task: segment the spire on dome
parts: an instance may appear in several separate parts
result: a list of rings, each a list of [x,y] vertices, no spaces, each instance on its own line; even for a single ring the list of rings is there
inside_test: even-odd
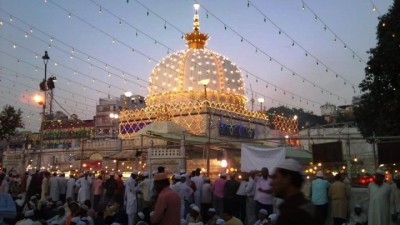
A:
[[[200,49],[204,49],[206,42],[209,37],[208,35],[204,33],[200,33],[199,17],[198,12],[200,5],[196,3],[194,6],[195,12],[193,20],[193,32],[185,34],[185,38],[187,42],[187,44],[189,48]]]

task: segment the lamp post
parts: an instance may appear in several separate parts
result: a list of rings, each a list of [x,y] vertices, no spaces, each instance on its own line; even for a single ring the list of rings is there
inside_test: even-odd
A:
[[[206,101],[207,105],[206,104],[208,116],[208,139],[206,151],[207,163],[206,163],[207,171],[207,175],[209,178],[210,174],[210,151],[211,133],[211,112],[209,108],[209,106],[210,106],[208,101]],[[199,83],[200,84],[204,86],[204,90],[205,100],[207,100],[207,85],[209,84],[210,80],[211,79],[202,79],[204,80],[200,80]]]
[[[114,140],[115,136],[115,125],[114,121],[119,118],[119,115],[115,113],[110,113],[109,116],[111,118],[112,124],[112,137]]]
[[[128,109],[128,104],[127,99],[128,99],[133,95],[132,92],[128,91],[127,90],[124,94],[125,98],[124,99],[124,110]]]
[[[259,99],[258,97],[258,101],[260,104],[260,110],[262,113],[263,109],[263,106],[262,106],[264,102],[264,98],[260,97]]]
[[[43,144],[44,138],[44,134],[45,122],[46,114],[45,116],[46,110],[46,102],[47,88],[48,90],[47,83],[47,65],[50,58],[47,51],[45,51],[45,53],[42,57],[44,63],[45,69],[44,73],[44,77],[43,81],[39,84],[40,90],[44,92],[43,98],[42,100],[36,96],[35,97],[35,101],[42,105],[42,118],[40,132],[41,146],[39,155],[38,160],[38,167],[40,170],[41,164],[42,150],[44,147],[44,142]]]

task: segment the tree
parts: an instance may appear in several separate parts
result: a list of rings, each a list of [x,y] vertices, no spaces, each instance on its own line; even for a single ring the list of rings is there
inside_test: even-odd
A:
[[[322,116],[319,116],[315,115],[311,112],[306,112],[302,109],[293,108],[289,108],[284,106],[281,106],[277,107],[268,108],[267,113],[272,116],[275,115],[282,115],[286,117],[293,117],[296,115],[298,119],[298,125],[299,129],[301,129],[307,126],[312,127],[318,125],[322,125],[327,123]],[[270,117],[271,122],[272,118]]]
[[[359,86],[362,92],[363,92],[359,106],[355,108],[355,120],[363,136],[368,137],[373,135],[380,136],[400,135],[400,21],[400,0],[395,0],[393,5],[386,14],[381,17],[377,29],[377,46],[369,51],[370,56],[365,70],[366,76]]]
[[[6,105],[0,113],[0,140],[4,140],[9,141],[11,137],[15,136],[17,133],[17,128],[23,128],[24,126],[23,122],[22,121],[22,112],[20,109],[16,110],[12,106]]]

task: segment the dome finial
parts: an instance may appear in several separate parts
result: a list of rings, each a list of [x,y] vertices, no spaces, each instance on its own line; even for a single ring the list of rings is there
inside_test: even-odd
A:
[[[198,49],[204,49],[206,42],[208,38],[208,35],[203,33],[200,33],[199,17],[198,10],[200,9],[200,5],[196,3],[197,4],[194,4],[195,13],[193,19],[193,31],[190,33],[185,34],[185,38],[189,47],[189,48]]]
[[[198,11],[200,7],[201,6],[197,3],[193,5],[195,10],[194,18],[192,19],[194,19],[193,30],[195,31],[199,31],[200,29],[199,22],[199,18]]]

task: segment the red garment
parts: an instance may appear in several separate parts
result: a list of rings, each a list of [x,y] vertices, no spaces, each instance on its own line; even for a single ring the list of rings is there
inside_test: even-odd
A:
[[[181,208],[180,198],[177,193],[176,193],[169,188],[170,187],[165,187],[159,194],[157,198],[157,201],[155,205],[154,213],[151,217],[151,224],[166,225],[180,225],[180,206]]]

